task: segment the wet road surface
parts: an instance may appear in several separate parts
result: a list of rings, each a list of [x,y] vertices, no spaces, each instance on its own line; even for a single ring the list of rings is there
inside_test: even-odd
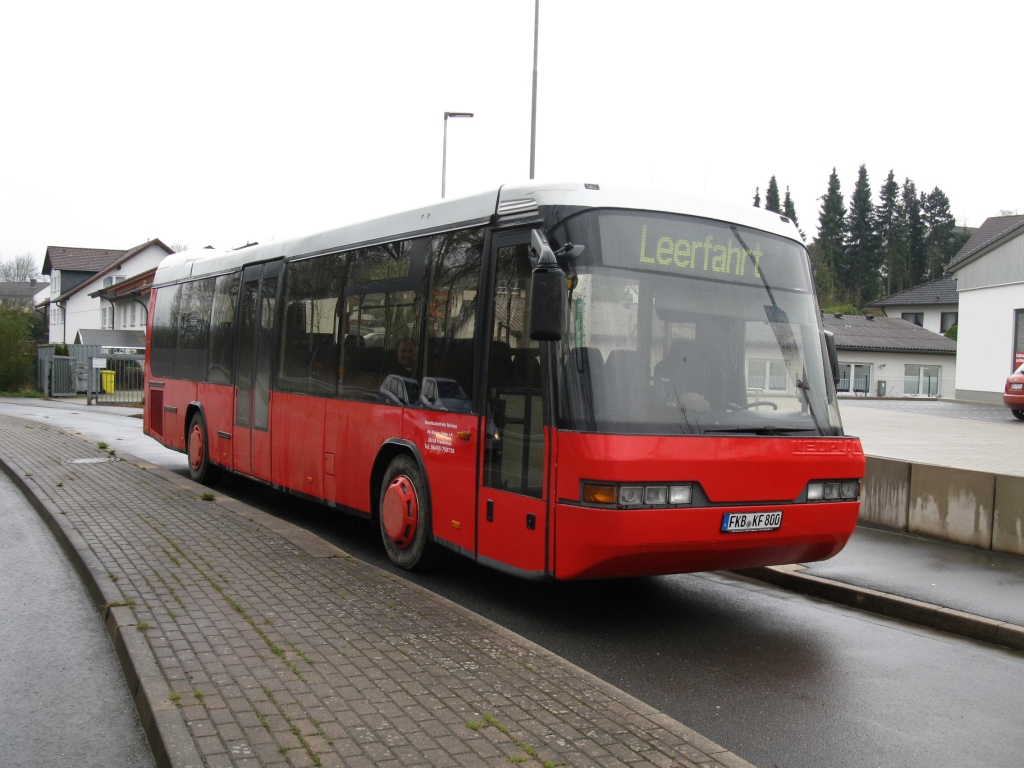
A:
[[[761,767],[1016,766],[1024,752],[1024,654],[821,602],[720,573],[581,583],[534,584],[508,577],[453,555],[431,574],[401,574],[544,646],[663,711]],[[395,573],[369,524],[234,477],[218,490],[307,528],[354,555]],[[139,456],[144,445],[150,461],[184,473],[182,456],[155,446],[135,419],[110,416],[134,424],[134,439],[128,430],[118,447]],[[109,442],[115,426],[88,413],[77,415],[76,429]],[[155,452],[165,451],[161,462],[150,458]]]
[[[6,475],[0,473],[0,696],[0,766],[7,768],[144,768],[155,764],[111,643],[98,614],[78,576],[46,526]]]

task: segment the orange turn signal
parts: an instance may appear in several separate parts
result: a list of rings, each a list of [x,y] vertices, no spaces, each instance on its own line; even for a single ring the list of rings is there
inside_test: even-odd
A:
[[[599,485],[583,484],[583,502],[588,503],[613,504],[617,502],[617,486],[613,485]]]

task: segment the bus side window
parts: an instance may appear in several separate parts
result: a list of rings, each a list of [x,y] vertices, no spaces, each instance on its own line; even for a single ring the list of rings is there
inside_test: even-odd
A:
[[[207,381],[211,383],[231,385],[233,376],[234,348],[234,325],[240,278],[240,273],[217,276],[215,284],[210,328],[207,373]]]
[[[418,403],[422,407],[468,413],[472,410],[474,345],[484,234],[483,228],[445,233],[432,237],[430,244],[431,256],[430,283],[428,294],[421,396]]]
[[[403,392],[418,395],[417,373],[421,367],[420,345],[426,272],[427,238],[419,238],[351,251],[348,272],[348,282],[344,290],[338,321],[338,334],[341,339],[339,395],[345,398],[395,404],[407,400],[394,392],[392,376],[404,379]]]
[[[174,378],[174,364],[177,344],[178,322],[178,312],[182,285],[170,285],[158,288],[154,312],[151,351],[151,371],[153,376]]]
[[[275,386],[279,391],[329,395],[335,394],[337,368],[337,343],[334,332],[337,296],[331,294],[334,287],[334,271],[344,258],[337,253],[287,264],[285,272],[283,326],[278,373]]]
[[[174,367],[174,377],[181,380],[198,381],[205,381],[207,369],[207,351],[209,340],[209,328],[215,280],[213,277],[187,282],[182,285],[178,317],[177,348]]]

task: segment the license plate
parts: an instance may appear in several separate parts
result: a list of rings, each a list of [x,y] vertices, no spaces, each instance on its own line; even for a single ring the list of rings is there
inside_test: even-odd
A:
[[[782,511],[772,511],[768,512],[742,513],[726,513],[723,518],[721,531],[726,533],[739,532],[754,532],[778,530],[781,526],[782,516]]]
[[[1010,385],[1010,389],[1013,390],[1020,390],[1024,389],[1024,384],[1020,383],[1011,383]]]

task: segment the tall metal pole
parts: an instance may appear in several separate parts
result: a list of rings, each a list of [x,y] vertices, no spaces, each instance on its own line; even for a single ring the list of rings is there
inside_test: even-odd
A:
[[[445,111],[444,116],[444,131],[443,148],[442,171],[441,198],[443,199],[445,196],[446,168],[446,155],[447,133],[447,125],[449,113]]]
[[[531,134],[530,155],[530,169],[529,178],[534,180],[535,174],[536,123],[537,105],[537,85],[538,77],[537,72],[538,50],[539,14],[539,4],[540,0],[535,0],[535,18],[534,41],[532,96]]]
[[[470,118],[474,117],[474,113],[462,112],[446,112],[444,114],[444,132],[443,147],[442,170],[442,182],[441,197],[445,198],[446,168],[446,156],[447,134],[447,124],[449,117],[456,118]]]

